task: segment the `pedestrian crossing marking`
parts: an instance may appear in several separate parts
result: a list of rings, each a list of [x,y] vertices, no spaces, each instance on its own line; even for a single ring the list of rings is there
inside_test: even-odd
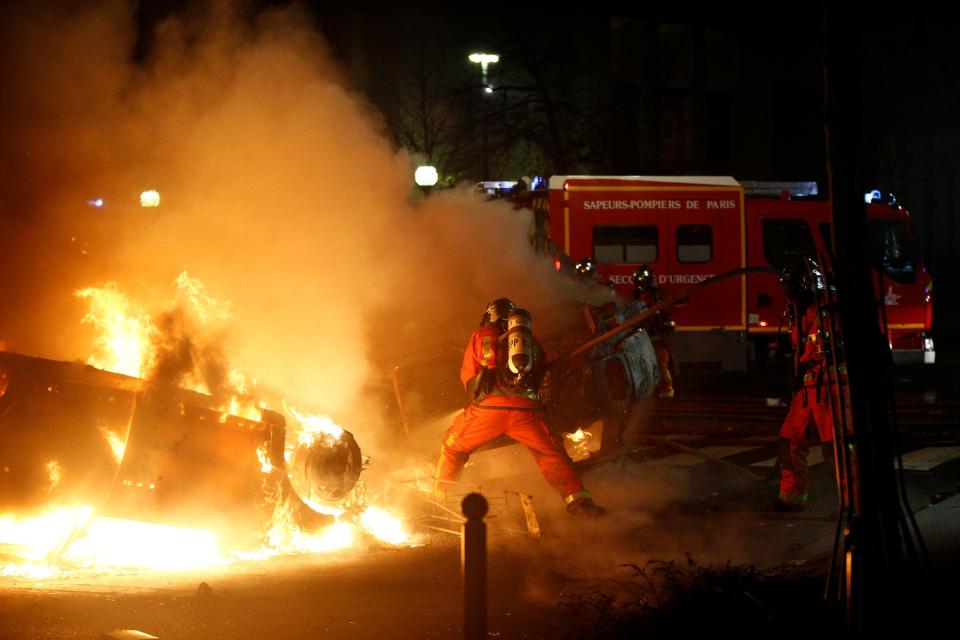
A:
[[[956,458],[960,457],[960,447],[927,447],[902,455],[902,469],[913,471],[928,471],[938,466]]]

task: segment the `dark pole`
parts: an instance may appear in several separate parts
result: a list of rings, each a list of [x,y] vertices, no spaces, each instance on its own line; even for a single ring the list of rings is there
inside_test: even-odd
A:
[[[482,124],[482,166],[483,180],[490,180],[489,161],[489,127],[486,102],[484,101],[482,115],[483,126]]]
[[[839,589],[843,596],[850,635],[860,639],[897,626],[897,593],[906,583],[913,541],[900,504],[898,479],[894,465],[894,427],[889,412],[892,395],[892,361],[880,319],[880,302],[873,281],[860,156],[860,50],[859,17],[854,10],[839,3],[824,2],[825,139],[827,148],[829,189],[835,234],[837,305],[849,383],[842,396],[838,443],[846,441],[846,475],[850,501],[846,504]]]
[[[462,511],[467,519],[462,528],[461,562],[464,590],[464,640],[487,640],[486,590],[486,527],[483,518],[488,511],[488,504],[485,498],[478,493],[470,493],[462,500]]]

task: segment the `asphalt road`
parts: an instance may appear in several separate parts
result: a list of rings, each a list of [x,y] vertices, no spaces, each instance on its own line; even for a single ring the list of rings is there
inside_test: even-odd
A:
[[[543,489],[524,452],[512,447],[486,453],[472,470],[478,476],[490,465],[514,471],[485,486],[484,491],[495,498],[498,484],[533,487],[544,532],[540,539],[500,531],[511,512],[496,512],[490,521],[490,636],[508,638],[557,638],[575,622],[578,614],[567,606],[578,598],[617,592],[617,585],[629,578],[626,562],[641,566],[652,560],[686,562],[688,556],[701,565],[748,564],[766,568],[785,564],[822,574],[832,546],[834,496],[829,470],[814,464],[812,509],[799,515],[755,511],[756,500],[771,486],[757,486],[744,476],[712,463],[675,465],[629,460],[600,466],[586,473],[586,481],[611,512],[599,522],[570,519]],[[111,629],[137,629],[162,638],[462,638],[458,539],[447,534],[427,535],[417,547],[396,549],[373,545],[334,555],[276,559],[210,571],[163,575],[134,572],[108,576],[79,575],[41,583],[4,579],[0,584],[0,638],[94,638]],[[960,460],[955,459],[930,470],[908,474],[911,501],[940,570],[948,574],[960,566],[955,548],[960,532]],[[211,591],[197,590],[202,581]],[[676,453],[665,451],[663,461]]]

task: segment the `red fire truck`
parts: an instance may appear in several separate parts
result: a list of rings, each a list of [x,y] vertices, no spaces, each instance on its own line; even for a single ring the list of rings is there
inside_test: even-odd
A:
[[[548,243],[574,260],[590,257],[597,263],[599,272],[624,297],[632,297],[631,274],[640,263],[651,266],[665,297],[717,274],[748,266],[782,268],[806,256],[830,260],[832,227],[828,200],[816,198],[816,184],[739,182],[732,177],[553,176],[546,194],[530,191],[524,201],[535,213],[534,239],[539,251]],[[720,363],[723,369],[743,369],[750,360],[763,360],[780,329],[785,303],[776,274],[762,273],[728,279],[702,289],[676,305],[669,313],[677,324],[672,346],[676,363]],[[882,288],[889,339],[896,360],[933,362],[931,279],[925,269],[909,215],[904,208],[874,193],[867,206],[878,294]]]

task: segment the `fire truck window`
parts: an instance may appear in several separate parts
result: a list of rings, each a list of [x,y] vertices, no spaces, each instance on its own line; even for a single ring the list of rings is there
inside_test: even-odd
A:
[[[713,235],[711,225],[679,225],[676,231],[677,261],[683,263],[700,263],[709,262],[712,258]]]
[[[658,243],[659,239],[657,227],[652,225],[610,225],[608,226],[596,226],[593,230],[593,243],[594,259],[599,263],[617,264],[632,263],[652,263],[656,261],[658,256]]]
[[[870,244],[873,266],[882,270],[884,274],[898,282],[905,284],[910,284],[916,280],[916,266],[918,261],[919,249],[916,242],[910,235],[903,221],[899,220],[879,220],[875,219],[869,221],[870,236]]]
[[[763,221],[762,225],[764,249],[764,256],[769,265],[781,270],[788,267],[796,268],[804,257],[815,257],[816,251],[811,231],[806,221],[800,220],[768,219]]]

